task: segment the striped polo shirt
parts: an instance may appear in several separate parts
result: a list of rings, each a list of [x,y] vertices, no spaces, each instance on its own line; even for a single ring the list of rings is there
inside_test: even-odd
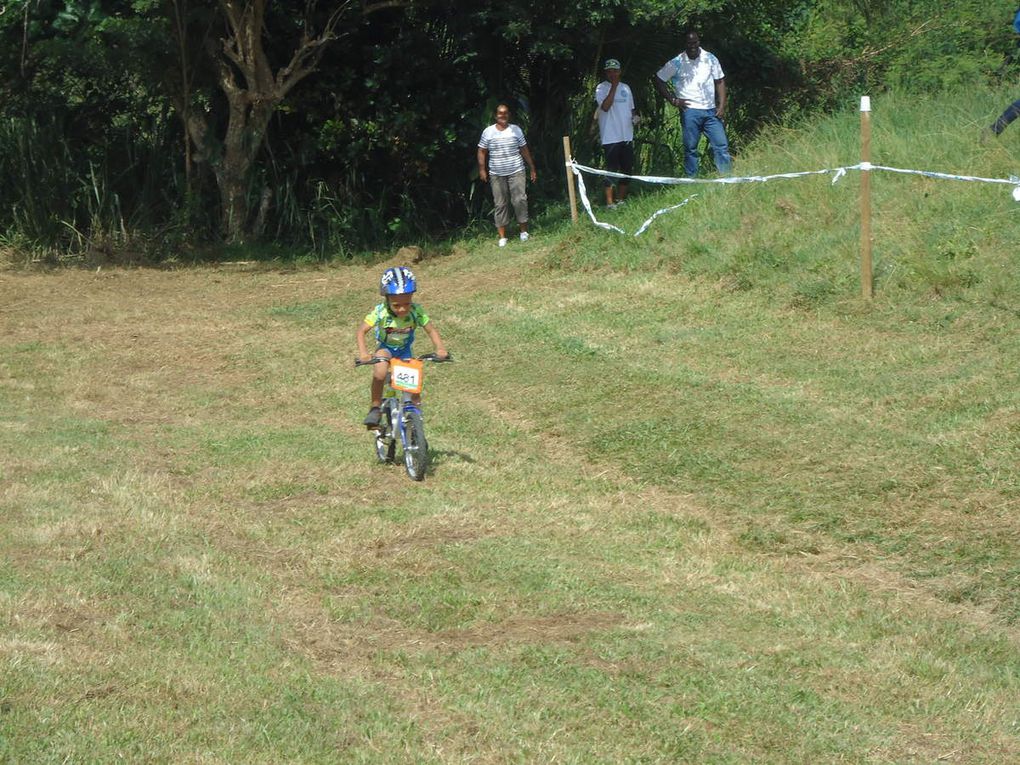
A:
[[[525,167],[520,149],[526,145],[526,140],[523,132],[518,126],[511,124],[501,131],[494,124],[488,127],[482,132],[478,147],[487,150],[490,174],[498,176],[508,176],[523,171]]]

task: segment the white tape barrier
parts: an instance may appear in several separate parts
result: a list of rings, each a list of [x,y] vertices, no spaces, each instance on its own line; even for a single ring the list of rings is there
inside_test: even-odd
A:
[[[592,209],[591,203],[588,197],[583,177],[579,171],[579,166],[571,160],[574,173],[577,179],[578,188],[582,204],[594,224],[598,227],[615,231],[621,234],[627,234],[624,230],[616,226],[603,222],[597,220]]]
[[[997,179],[974,176],[957,175],[939,172],[897,168],[866,163],[836,168],[759,176],[726,177],[718,178],[680,178],[653,176],[633,176],[584,166],[571,159],[569,165],[576,176],[583,206],[596,226],[626,234],[623,229],[596,219],[584,183],[582,172],[605,177],[641,181],[649,183],[665,185],[694,184],[731,184],[769,181],[779,179],[789,179],[814,175],[833,175],[832,184],[836,183],[849,171],[884,171],[905,174],[911,174],[940,179],[1001,184],[1013,186],[1012,197],[1020,203],[1020,177],[1012,176],[1007,179]],[[683,207],[695,197],[696,193],[680,203],[657,211],[639,227],[634,236],[640,236],[658,216]]]
[[[974,182],[994,183],[1014,186],[1014,197],[1018,196],[1015,191],[1020,190],[1020,178],[1012,176],[1008,179],[993,179],[974,176],[957,175],[932,171],[926,171],[896,168],[866,163],[862,163],[846,169],[871,170],[878,170],[904,174],[915,174],[933,178]]]

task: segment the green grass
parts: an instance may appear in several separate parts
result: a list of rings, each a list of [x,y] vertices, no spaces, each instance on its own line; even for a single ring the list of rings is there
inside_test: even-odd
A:
[[[863,302],[857,282],[856,181],[819,179],[711,190],[636,240],[551,218],[536,222],[533,241],[500,250],[486,237],[416,266],[425,303],[459,362],[428,368],[425,410],[435,471],[419,485],[397,467],[378,465],[360,421],[367,400],[368,374],[352,366],[354,325],[374,301],[378,264],[296,269],[0,272],[0,762],[934,762],[999,763],[1020,759],[1020,480],[1020,399],[1015,204],[1001,189],[875,176],[877,297]],[[975,92],[946,104],[875,99],[877,161],[994,176],[1009,174],[1020,132],[986,148],[969,144],[967,119],[996,111],[996,97]],[[804,169],[852,161],[855,112],[774,135],[739,158],[741,172]],[[616,217],[634,227],[676,191],[641,193]]]

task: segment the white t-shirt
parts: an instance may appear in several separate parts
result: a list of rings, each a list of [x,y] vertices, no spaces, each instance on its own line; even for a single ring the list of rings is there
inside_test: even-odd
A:
[[[478,147],[488,150],[488,161],[490,174],[498,176],[508,176],[524,170],[525,164],[520,149],[526,145],[526,140],[523,132],[518,126],[511,124],[501,132],[494,123],[483,130]]]
[[[716,108],[715,95],[715,80],[724,79],[723,70],[717,58],[703,48],[698,57],[692,61],[685,52],[666,63],[657,73],[658,79],[672,84],[677,97],[688,101],[688,107],[698,109],[712,109]]]
[[[596,88],[595,97],[601,142],[605,145],[633,140],[633,132],[632,113],[634,109],[634,101],[631,89],[624,83],[619,83],[616,90],[613,103],[608,111],[604,111],[600,106],[611,90],[611,82],[603,81]]]

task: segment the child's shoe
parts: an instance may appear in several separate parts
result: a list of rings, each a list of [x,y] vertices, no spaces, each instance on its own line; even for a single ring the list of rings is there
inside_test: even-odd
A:
[[[506,246],[508,242],[507,238],[503,237],[504,238],[500,238],[498,242],[498,246],[501,248]]]
[[[521,232],[520,235],[520,241],[524,242],[528,241],[529,237],[529,233],[527,232]]]
[[[381,417],[381,411],[379,407],[372,406],[369,411],[363,422],[366,427],[371,428],[378,427]]]

